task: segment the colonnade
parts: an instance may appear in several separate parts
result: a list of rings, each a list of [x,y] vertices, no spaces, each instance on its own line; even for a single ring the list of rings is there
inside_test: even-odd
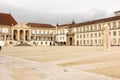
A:
[[[18,29],[17,31],[17,29],[13,29],[12,32],[12,40],[21,41],[31,40],[31,34],[30,30],[22,30]]]

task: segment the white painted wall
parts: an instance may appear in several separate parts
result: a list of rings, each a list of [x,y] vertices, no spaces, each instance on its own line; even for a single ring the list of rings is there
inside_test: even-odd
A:
[[[66,35],[57,35],[56,38],[57,41],[60,42],[66,42],[67,40],[67,39]],[[64,37],[64,38],[63,39],[63,37]]]
[[[0,45],[3,46],[4,46],[4,41],[0,41]]]

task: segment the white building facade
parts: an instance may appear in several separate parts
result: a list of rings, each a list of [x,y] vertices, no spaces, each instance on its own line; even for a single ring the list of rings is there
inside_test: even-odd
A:
[[[118,12],[115,12],[115,16],[107,18],[91,21],[86,22],[82,23],[77,23],[77,25],[74,21],[70,24],[59,25],[55,26],[48,24],[31,23],[25,24],[21,23],[17,23],[13,17],[12,18],[11,14],[7,14],[1,13],[0,16],[0,45],[4,46],[7,45],[17,45],[25,43],[36,46],[48,45],[46,46],[59,45],[76,46],[103,46],[103,29],[107,24],[109,27],[109,33],[110,39],[109,39],[111,47],[112,46],[120,46],[120,11],[116,11]],[[6,17],[4,16],[5,14],[6,16]],[[9,20],[6,20],[7,19]]]

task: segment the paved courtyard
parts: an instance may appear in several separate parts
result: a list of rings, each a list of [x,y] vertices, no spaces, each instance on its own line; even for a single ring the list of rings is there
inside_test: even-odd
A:
[[[106,52],[102,50],[102,47],[87,47],[69,46],[42,46],[38,47],[4,47],[0,55],[0,80],[120,80],[120,54],[119,50],[120,48],[118,47],[111,48],[111,50]]]

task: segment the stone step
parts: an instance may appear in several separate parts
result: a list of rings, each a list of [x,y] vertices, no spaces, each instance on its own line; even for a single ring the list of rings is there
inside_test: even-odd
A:
[[[15,45],[16,46],[33,46],[31,45],[26,43],[23,43]]]

